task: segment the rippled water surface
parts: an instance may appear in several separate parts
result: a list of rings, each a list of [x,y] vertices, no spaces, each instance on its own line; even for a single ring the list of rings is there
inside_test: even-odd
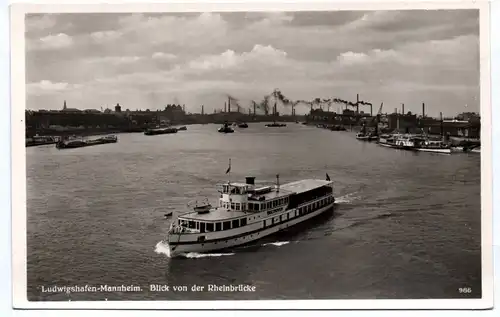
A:
[[[227,135],[217,133],[215,125],[188,126],[188,130],[173,135],[147,136],[140,134],[122,134],[116,144],[58,151],[54,146],[27,147],[28,265],[28,296],[30,300],[179,299],[340,299],[481,297],[480,222],[480,159],[478,154],[445,155],[399,151],[357,141],[352,132],[333,132],[291,123],[285,128],[266,128],[260,123]],[[165,254],[166,247],[162,243],[170,221],[162,219],[165,212],[184,210],[188,202],[197,197],[217,198],[215,183],[228,180],[225,172],[230,156],[232,160],[231,179],[242,180],[249,175],[255,176],[257,182],[273,182],[277,173],[283,183],[304,178],[324,178],[326,171],[335,183],[335,193],[338,203],[333,213],[327,214],[294,231],[269,238],[250,246],[208,255],[189,254],[187,258],[171,259]],[[255,285],[256,292],[155,292],[149,290],[149,284],[182,285]],[[43,292],[42,286],[137,285],[143,287],[143,292],[85,293],[58,294]],[[472,287],[472,294],[459,294],[459,287]]]

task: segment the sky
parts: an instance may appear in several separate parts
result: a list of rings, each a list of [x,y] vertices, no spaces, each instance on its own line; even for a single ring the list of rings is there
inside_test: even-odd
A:
[[[357,93],[362,101],[372,102],[375,114],[383,101],[383,112],[392,112],[404,103],[405,110],[420,114],[424,101],[427,115],[438,116],[439,112],[451,116],[466,111],[479,111],[479,10],[409,10],[404,11],[271,12],[195,13],[144,14],[134,13],[90,13],[30,14],[25,17],[27,109],[61,109],[65,99],[69,108],[90,109],[112,108],[117,102],[125,109],[162,109],[169,103],[184,104],[188,112],[200,112],[203,104],[206,113],[222,108],[229,95],[237,99],[244,110],[250,108],[252,100],[259,101],[277,88],[290,100],[304,100],[338,98],[355,102]],[[281,113],[291,113],[291,107],[278,104]],[[306,113],[310,106],[298,105],[296,113]],[[339,111],[342,105],[332,104],[330,110]],[[360,105],[360,110],[369,112],[369,107]]]

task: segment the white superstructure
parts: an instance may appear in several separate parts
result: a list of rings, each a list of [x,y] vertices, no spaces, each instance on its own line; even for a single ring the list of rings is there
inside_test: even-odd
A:
[[[217,207],[212,207],[202,212],[196,211],[179,215],[172,223],[168,235],[168,242],[171,256],[193,252],[205,252],[229,248],[256,240],[312,218],[332,208],[334,204],[333,189],[333,182],[329,180],[308,179],[280,185],[277,175],[277,184],[273,186],[255,186],[254,177],[247,177],[246,183],[233,183],[219,184],[217,187],[220,194]]]

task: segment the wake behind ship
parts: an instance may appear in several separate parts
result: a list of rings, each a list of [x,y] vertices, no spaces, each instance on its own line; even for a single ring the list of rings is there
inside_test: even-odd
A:
[[[245,183],[231,183],[219,184],[217,188],[220,195],[217,208],[207,204],[194,207],[194,211],[180,215],[172,221],[167,238],[171,257],[173,257],[191,252],[205,252],[230,248],[257,240],[303,222],[321,214],[334,207],[333,184],[328,175],[326,180],[312,179],[301,180],[281,185],[279,183],[279,175],[275,186],[255,186],[255,177],[247,177]]]

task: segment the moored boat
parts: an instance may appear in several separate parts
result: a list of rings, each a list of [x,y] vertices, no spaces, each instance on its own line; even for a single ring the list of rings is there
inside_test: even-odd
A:
[[[244,123],[239,123],[238,126],[240,128],[248,128],[248,124],[243,122]]]
[[[281,185],[279,183],[279,175],[275,186],[255,186],[255,177],[247,177],[245,183],[236,183],[228,182],[217,186],[220,196],[217,207],[208,206],[178,215],[172,222],[168,234],[167,239],[171,258],[191,252],[207,252],[225,249],[248,243],[278,232],[319,215],[330,209],[334,206],[333,183],[328,176],[326,180],[314,179],[301,180]]]
[[[438,153],[445,154],[451,154],[452,152],[451,147],[443,142],[442,140],[433,140],[425,139],[418,143],[417,142],[416,147],[417,151],[428,152]]]
[[[375,141],[379,138],[375,135],[370,133],[363,133],[361,132],[356,134],[356,139],[362,141]]]
[[[468,152],[473,153],[480,154],[481,152],[481,146],[479,146],[471,148]]]
[[[26,138],[26,144],[25,142],[26,147],[44,145],[49,145],[57,143],[57,139],[55,137],[51,136],[41,136],[37,135],[30,138]]]

